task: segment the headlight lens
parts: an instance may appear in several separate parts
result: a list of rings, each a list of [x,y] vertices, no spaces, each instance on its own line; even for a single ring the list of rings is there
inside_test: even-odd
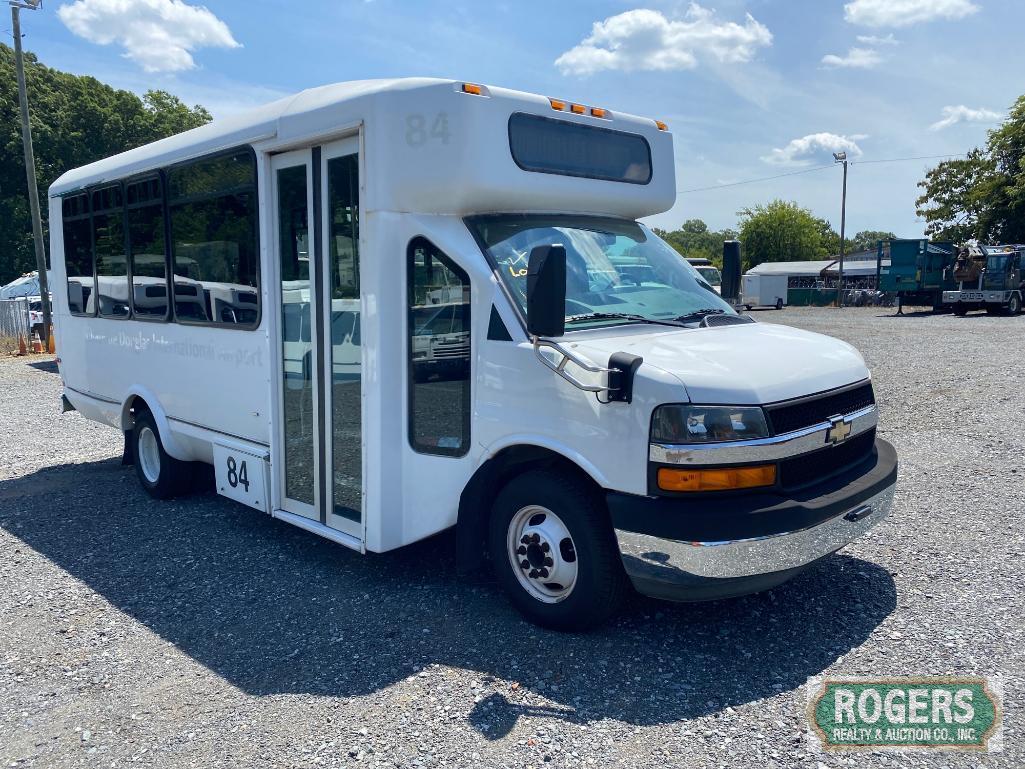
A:
[[[763,410],[759,407],[670,405],[657,408],[653,416],[651,432],[651,441],[658,443],[679,444],[724,442],[754,439],[768,437],[768,430]]]

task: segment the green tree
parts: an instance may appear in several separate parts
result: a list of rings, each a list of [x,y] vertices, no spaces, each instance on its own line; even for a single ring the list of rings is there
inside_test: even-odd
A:
[[[777,199],[768,204],[747,208],[737,213],[740,218],[740,239],[743,245],[744,267],[748,269],[764,262],[811,260],[825,258],[828,254],[824,235],[823,220],[817,218],[807,209],[801,207],[796,203]]]
[[[817,223],[821,240],[821,245],[827,255],[839,254],[840,245],[840,236],[829,221],[823,218],[815,218]]]
[[[973,148],[964,159],[944,161],[929,171],[919,185],[924,191],[916,202],[917,213],[927,220],[926,233],[935,239],[950,240],[960,243],[972,238],[992,242],[1025,242],[1025,95],[1017,99],[1002,125],[989,132],[986,149]]]
[[[691,219],[684,222],[680,229],[672,231],[655,230],[656,234],[665,240],[682,255],[689,258],[708,258],[721,267],[724,240],[737,239],[737,233],[733,230],[728,228],[720,231],[711,231],[705,222],[700,219]]]
[[[891,232],[883,231],[873,231],[867,230],[856,233],[849,241],[846,249],[847,253],[854,253],[864,251],[877,251],[878,241],[885,240],[896,239],[897,235]]]
[[[983,220],[987,215],[989,204],[983,193],[984,187],[988,187],[995,172],[994,164],[982,150],[976,148],[969,152],[967,158],[944,161],[928,172],[925,179],[917,185],[926,191],[916,202],[916,213],[927,220],[925,232],[932,239],[960,243],[973,238],[985,239]]]
[[[202,106],[189,107],[174,96],[162,91],[150,91],[142,98],[128,91],[114,89],[91,77],[77,76],[46,67],[31,53],[25,53],[26,78],[32,114],[32,126],[45,236],[47,189],[54,180],[67,170],[209,122],[210,115]],[[0,285],[25,272],[35,269],[27,196],[13,49],[0,43]]]

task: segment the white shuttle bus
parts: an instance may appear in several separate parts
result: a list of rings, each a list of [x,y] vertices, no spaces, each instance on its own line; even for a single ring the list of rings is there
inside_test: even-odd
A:
[[[489,86],[432,79],[360,81],[323,87],[67,172],[49,189],[56,331],[65,407],[124,431],[126,456],[149,494],[162,500],[190,488],[190,463],[212,463],[218,493],[358,551],[384,552],[434,535],[461,569],[479,569],[488,558],[513,604],[532,621],[564,630],[594,626],[612,615],[632,590],[671,600],[704,600],[771,588],[856,538],[890,513],[897,468],[895,450],[876,436],[877,413],[869,372],[856,350],[838,340],[739,316],[683,259],[637,219],[667,210],[676,198],[672,137],[664,123],[607,109]]]

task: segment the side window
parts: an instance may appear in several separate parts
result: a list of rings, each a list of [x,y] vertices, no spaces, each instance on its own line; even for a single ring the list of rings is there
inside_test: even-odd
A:
[[[169,315],[163,200],[160,179],[155,177],[126,185],[125,193],[127,208],[126,216],[129,240],[134,317],[164,321]]]
[[[416,452],[453,456],[464,456],[470,448],[470,382],[471,366],[470,283],[467,273],[424,238],[417,238],[409,246],[407,258],[408,330],[409,360],[409,441]]]
[[[121,186],[119,184],[95,190],[91,193],[92,199],[92,223],[94,256],[96,267],[98,310],[100,316],[110,318],[127,318],[130,313],[123,199]]]
[[[251,151],[246,150],[203,160],[168,170],[167,178],[172,244],[172,275],[175,316],[180,322],[228,325],[244,328],[256,328],[260,315],[259,292],[259,251],[257,241],[257,204],[255,159]]]
[[[95,301],[93,295],[93,286],[94,282],[89,205],[89,197],[86,193],[63,198],[62,208],[64,251],[64,260],[67,277],[67,293],[69,310],[73,315],[95,315]]]

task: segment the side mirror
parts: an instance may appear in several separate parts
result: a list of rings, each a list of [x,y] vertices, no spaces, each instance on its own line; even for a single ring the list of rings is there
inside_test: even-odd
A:
[[[566,249],[561,245],[541,245],[531,250],[528,263],[527,286],[527,323],[528,333],[537,337],[559,337],[565,333],[566,263]]]
[[[740,241],[725,241],[723,245],[723,269],[721,273],[721,297],[732,305],[736,305],[740,301],[742,264]]]

